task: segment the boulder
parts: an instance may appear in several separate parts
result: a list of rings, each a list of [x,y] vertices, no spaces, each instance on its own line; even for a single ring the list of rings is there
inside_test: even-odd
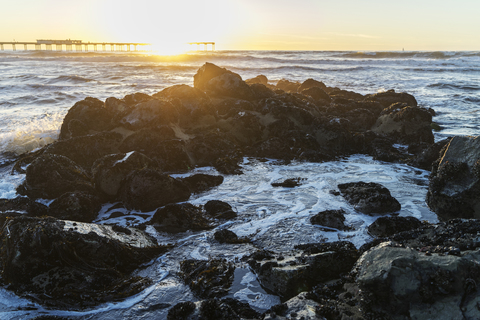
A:
[[[427,203],[431,210],[435,212],[441,220],[446,220],[454,218],[480,218],[480,200],[478,196],[480,189],[480,138],[468,136],[456,136],[451,139],[449,143],[445,146],[438,159],[433,165],[426,199]]]
[[[358,211],[369,215],[390,213],[398,211],[402,208],[400,204],[394,197],[392,197],[389,190],[380,184],[371,182],[367,183],[359,181],[361,182],[355,182],[339,184],[338,187],[343,197]]]
[[[207,214],[216,219],[233,219],[237,217],[237,213],[234,211],[230,204],[227,203],[222,201],[216,200],[209,200],[206,204],[205,202],[204,208]]]
[[[225,296],[233,282],[235,267],[232,262],[228,262],[224,259],[212,259],[210,260],[185,260],[180,263],[180,267],[181,275],[185,282],[198,297],[203,298],[211,298]]]
[[[96,196],[88,193],[75,191],[77,192],[73,192],[65,193],[51,203],[49,207],[48,215],[49,215],[62,220],[69,220],[83,222],[91,222],[95,220],[101,207],[100,199]]]
[[[415,107],[417,106],[417,102],[414,96],[404,92],[400,93],[394,92],[396,91],[392,89],[387,91],[374,94],[370,94],[365,96],[364,100],[376,101],[382,104],[386,108],[395,103],[405,103],[410,106]]]
[[[143,263],[147,262],[166,251],[166,247],[159,246],[154,238],[136,229],[58,220],[52,217],[42,218],[35,218],[22,216],[5,220],[1,230],[9,230],[0,234],[0,258],[2,269],[2,281],[9,285],[9,289],[21,297],[25,297],[45,306],[63,309],[81,309],[90,307],[109,301],[116,301],[138,293],[152,282],[148,279],[129,275]]]
[[[114,199],[121,187],[125,179],[132,171],[147,168],[155,168],[155,163],[149,158],[140,152],[132,151],[128,153],[111,154],[97,160],[92,167],[92,171],[95,187],[98,191],[108,199]]]
[[[168,140],[175,139],[176,137],[174,130],[171,127],[163,125],[165,126],[143,128],[136,131],[124,139],[119,147],[119,151],[126,153],[132,151],[137,151],[142,153],[150,157],[154,157],[156,153],[156,150],[163,141]]]
[[[251,100],[255,98],[254,92],[252,90],[249,85],[245,83],[239,75],[234,73],[226,72],[209,80],[205,85],[205,91],[208,95],[212,96],[221,97],[230,97],[247,100]]]
[[[415,157],[409,162],[409,165],[420,168],[426,170],[431,171],[433,163],[439,158],[441,150],[447,145],[450,140],[448,138],[437,142],[433,144],[429,144],[418,152],[413,152],[409,150],[410,153],[414,153]]]
[[[247,237],[243,237],[239,238],[233,231],[226,229],[222,229],[220,230],[215,232],[214,235],[215,240],[221,243],[237,244],[244,243],[249,243],[251,240]]]
[[[352,229],[345,225],[345,219],[344,215],[347,213],[342,209],[338,210],[326,210],[318,213],[310,218],[310,222],[313,224],[318,225],[325,227],[339,230],[344,231]],[[333,230],[324,228],[324,231],[335,231]]]
[[[308,96],[315,100],[325,100],[326,102],[330,102],[331,100],[331,98],[322,88],[318,87],[309,87],[311,88],[303,89],[301,92],[301,94]]]
[[[91,193],[95,193],[95,189],[91,180],[87,173],[79,166],[74,162],[68,158],[60,155],[50,154],[43,154],[36,158],[27,168],[25,181],[17,188],[17,192],[22,195],[27,195],[32,198],[40,198],[53,199],[58,197],[67,192],[84,191]]]
[[[164,207],[157,210],[154,214],[149,224],[153,225],[153,227],[159,231],[172,233],[185,232],[189,230],[195,231],[212,229],[216,224],[211,217],[208,216],[200,207],[187,203],[182,203],[180,204],[169,204]]]
[[[200,89],[201,91],[205,91],[207,83],[212,79],[225,73],[237,75],[232,72],[224,68],[218,67],[217,65],[207,62],[203,66],[199,68],[194,76],[194,88]],[[239,75],[236,76],[240,77]]]
[[[480,279],[480,268],[476,262],[480,257],[480,253],[476,251],[465,252],[462,256],[446,255],[427,255],[410,248],[397,247],[388,243],[384,243],[366,252],[358,261],[356,265],[357,273],[356,281],[364,296],[368,298],[372,309],[386,313],[393,319],[475,319],[480,316],[480,312],[476,306],[480,299],[480,295],[477,290],[476,285]]]
[[[323,317],[320,311],[323,306],[315,301],[309,299],[307,293],[303,292],[298,295],[281,304],[273,306],[273,307],[266,311],[262,320],[276,320],[299,319],[313,320],[336,319],[336,318]]]
[[[188,187],[191,193],[195,194],[204,192],[209,190],[223,183],[224,179],[224,176],[216,176],[204,174],[195,174],[181,179]]]
[[[11,214],[17,214],[15,213],[23,214],[27,214],[31,216],[43,216],[48,215],[48,207],[27,197],[18,196],[18,197],[11,199],[0,199],[0,213]]]
[[[388,237],[400,232],[407,231],[419,228],[423,225],[421,221],[414,217],[388,216],[380,217],[368,226],[368,233],[376,237]]]
[[[45,154],[53,154],[65,156],[84,168],[89,171],[95,161],[100,158],[106,155],[119,152],[119,147],[123,139],[121,134],[113,132],[101,132],[101,133],[73,138],[66,140],[61,140],[51,144],[45,148]]]
[[[108,130],[111,124],[112,113],[107,110],[103,102],[95,98],[89,97],[76,103],[70,108],[65,117],[60,130],[59,139],[61,140],[68,139],[72,137],[87,134]],[[70,121],[73,124],[70,126]]]
[[[145,212],[154,210],[170,203],[185,201],[190,197],[190,192],[187,185],[180,180],[171,177],[157,170],[147,168],[139,170],[134,170],[127,176],[124,183],[118,193],[118,200],[120,200],[125,204],[127,208],[140,210]]]
[[[276,87],[286,92],[297,92],[297,91],[301,84],[297,82],[293,82],[285,79],[282,79],[277,82]]]
[[[245,80],[246,83],[250,85],[255,84],[261,84],[266,86],[268,83],[268,78],[264,75],[259,75],[255,77],[250,79]]]
[[[274,182],[270,184],[274,187],[284,187],[291,188],[296,187],[301,185],[300,181],[305,180],[301,178],[290,178],[280,182]]]
[[[315,80],[311,78],[309,78],[302,83],[298,89],[298,92],[301,92],[308,89],[313,88],[317,88],[326,89],[326,85],[323,82]]]
[[[120,124],[124,125],[127,128],[133,130],[138,130],[150,126],[155,126],[168,125],[179,121],[179,112],[173,104],[165,100],[154,99],[142,102],[137,104],[120,120]]]
[[[406,103],[396,103],[383,110],[373,127],[372,126],[372,131],[390,137],[400,143],[408,144],[425,142],[431,144],[434,142],[434,138],[431,127],[432,117],[428,110],[424,108],[408,106]]]

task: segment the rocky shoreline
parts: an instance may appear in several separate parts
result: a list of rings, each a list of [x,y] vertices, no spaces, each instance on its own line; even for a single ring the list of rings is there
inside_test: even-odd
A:
[[[242,175],[240,164],[244,157],[277,159],[286,163],[293,161],[325,162],[360,153],[382,161],[404,163],[432,172],[426,201],[442,222],[434,225],[413,218],[394,215],[401,206],[383,185],[361,181],[338,185],[337,195],[343,197],[356,211],[379,217],[368,229],[374,240],[358,249],[348,241],[299,245],[291,252],[258,251],[242,259],[256,275],[263,287],[281,298],[283,303],[262,314],[240,301],[224,297],[232,283],[235,263],[224,259],[184,260],[176,271],[200,301],[180,303],[170,308],[167,319],[352,319],[476,319],[480,317],[480,297],[476,285],[480,276],[479,259],[480,233],[478,193],[480,174],[480,145],[475,137],[456,137],[435,143],[432,131],[434,111],[419,106],[412,95],[391,90],[369,95],[329,87],[313,78],[297,84],[283,79],[273,86],[264,75],[244,81],[239,75],[207,62],[194,76],[194,86],[180,85],[167,88],[151,96],[139,92],[120,99],[110,97],[104,102],[90,97],[76,103],[65,116],[58,141],[18,159],[13,171],[26,174],[25,182],[17,188],[18,199],[0,199],[0,254],[1,284],[16,294],[50,308],[80,310],[107,302],[118,301],[142,291],[151,284],[151,279],[134,275],[134,271],[150,263],[174,245],[160,245],[145,229],[150,228],[169,233],[212,229],[224,222],[236,219],[237,214],[228,203],[213,200],[199,207],[188,203],[190,197],[221,185],[225,175]],[[92,224],[105,202],[116,202],[119,207],[154,213],[149,221],[129,227]],[[349,230],[341,210],[326,210],[311,218],[311,222],[329,230]],[[252,239],[238,236],[227,228],[215,232],[215,241],[228,244],[246,245]],[[202,166],[213,166],[221,175],[196,174],[183,178],[173,178],[172,173],[185,173]],[[274,184],[279,187],[294,188],[302,184],[301,179],[290,179]]]

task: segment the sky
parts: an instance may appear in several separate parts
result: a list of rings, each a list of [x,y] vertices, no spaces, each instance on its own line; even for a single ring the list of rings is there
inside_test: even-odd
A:
[[[480,0],[296,0],[112,0],[0,0],[0,41],[34,41],[38,39],[71,39],[95,42],[151,42],[156,48],[171,49],[188,48],[187,42],[214,41],[218,50],[307,50],[408,51],[452,51],[463,50],[480,51]]]

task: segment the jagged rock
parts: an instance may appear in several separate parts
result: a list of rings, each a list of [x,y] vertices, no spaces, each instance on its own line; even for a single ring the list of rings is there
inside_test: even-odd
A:
[[[133,151],[128,153],[111,154],[97,160],[92,167],[92,172],[96,189],[108,198],[112,199],[116,197],[126,177],[134,170],[139,170],[145,168],[156,168],[155,163],[150,158],[139,152]]]
[[[154,157],[156,153],[156,150],[163,141],[168,140],[175,139],[176,137],[174,130],[171,127],[163,125],[165,126],[143,128],[136,131],[124,139],[122,143],[119,148],[120,151],[126,153],[132,151],[137,151],[142,153],[150,157]]]
[[[137,209],[143,211],[151,211],[170,203],[185,201],[190,197],[190,192],[187,185],[180,180],[171,177],[157,170],[147,168],[139,170],[134,170],[127,176],[118,194],[118,199],[122,201],[128,208]]]
[[[414,217],[388,216],[384,217],[380,217],[368,226],[368,232],[372,235],[378,237],[388,237],[400,232],[411,230],[419,228],[423,225],[421,221]]]
[[[313,99],[316,100],[324,100],[328,102],[332,101],[331,100],[331,98],[322,88],[318,87],[309,87],[311,88],[304,89],[300,92],[304,95],[309,96]],[[301,86],[299,89],[300,90]]]
[[[285,300],[295,296],[301,292],[309,290],[318,284],[339,278],[341,274],[349,272],[359,256],[358,252],[353,244],[348,242],[335,242],[331,243],[325,243],[301,245],[294,247],[303,251],[302,253],[298,252],[290,256],[281,256],[257,254],[252,255],[248,262],[264,287],[280,296]]]
[[[276,87],[286,92],[297,92],[297,91],[301,84],[297,82],[292,82],[288,80],[284,79],[282,79],[277,82]]]
[[[438,159],[433,165],[426,199],[427,203],[431,210],[435,212],[441,220],[446,220],[454,218],[480,218],[480,210],[478,194],[480,188],[480,140],[478,137],[464,136],[456,136],[451,139],[449,143],[445,146]]]
[[[31,216],[43,216],[48,215],[48,207],[27,197],[22,197],[21,196],[11,199],[0,199],[0,213],[11,214],[15,213],[19,213],[23,214],[26,213]]]
[[[166,251],[166,247],[159,246],[154,238],[138,230],[131,228],[117,228],[110,226],[58,220],[54,218],[17,217],[4,220],[2,230],[9,230],[0,234],[0,258],[2,269],[2,281],[19,296],[28,298],[45,306],[66,309],[82,309],[106,302],[118,300],[138,293],[152,282],[148,279],[130,276],[131,272],[147,261]]]
[[[366,95],[364,100],[369,100],[376,101],[382,104],[386,108],[393,104],[398,102],[405,103],[410,106],[415,107],[417,106],[417,102],[414,96],[407,93],[401,92],[403,93],[397,93],[392,89],[387,91],[374,94]]]
[[[268,78],[264,75],[259,75],[255,77],[250,79],[245,80],[246,83],[250,85],[255,84],[261,84],[266,86],[268,83]]]
[[[302,83],[298,89],[298,92],[302,92],[304,90],[312,88],[317,88],[326,89],[326,85],[323,82],[315,80],[311,78],[309,78]]]
[[[67,192],[84,191],[91,193],[95,193],[94,186],[86,172],[74,162],[68,158],[60,155],[50,154],[43,154],[36,158],[27,168],[25,181],[17,188],[17,192],[22,195],[27,195],[32,198],[40,198],[53,199],[58,197]]]
[[[231,205],[225,202],[217,200],[209,200],[204,206],[206,213],[213,217],[217,219],[233,219],[237,217],[237,213],[232,209]]]
[[[416,154],[416,155],[409,164],[416,167],[426,170],[431,171],[433,163],[439,158],[440,152],[451,139],[445,139],[430,145],[429,144],[426,148],[422,148],[420,152],[410,152]]]
[[[138,130],[150,126],[156,126],[167,125],[178,122],[179,118],[179,112],[173,104],[164,100],[153,99],[147,101],[141,102],[135,105],[120,121],[121,124],[132,130]]]
[[[363,213],[372,215],[375,214],[382,214],[395,212],[401,209],[400,203],[393,197],[391,195],[388,189],[378,183],[353,182],[349,183],[339,184],[338,187],[343,197],[358,211]]]
[[[167,320],[187,320],[190,314],[191,314],[195,311],[196,307],[194,303],[190,301],[185,301],[187,302],[180,302],[178,303],[170,309],[167,316]]]
[[[396,103],[383,110],[373,127],[372,126],[372,131],[390,137],[400,143],[407,143],[405,144],[425,142],[431,144],[434,142],[434,138],[431,127],[432,117],[430,113],[424,108],[410,106],[405,103]]]
[[[310,222],[313,224],[344,231],[346,230],[350,230],[351,228],[345,225],[345,217],[343,216],[347,213],[342,209],[338,210],[326,210],[318,213],[310,218]],[[334,230],[324,229],[326,231],[332,231]]]
[[[188,187],[193,194],[200,193],[204,192],[213,188],[223,183],[225,177],[221,176],[216,176],[204,174],[195,174],[181,179]]]
[[[188,141],[186,147],[190,156],[191,154],[193,164],[197,166],[212,166],[216,163],[217,159],[222,158],[232,153],[236,150],[237,146],[235,142],[230,140],[224,135],[217,132],[209,132],[209,133],[196,136],[196,137]]]
[[[461,256],[447,255],[426,255],[410,248],[395,247],[387,242],[368,251],[359,259],[356,266],[357,272],[356,281],[364,296],[368,297],[372,309],[384,312],[394,319],[475,319],[480,316],[480,312],[476,306],[480,299],[480,295],[476,289],[476,284],[480,279],[480,268],[476,262],[480,257],[478,250],[466,252]]]
[[[140,92],[136,92],[138,93],[130,94],[126,95],[122,100],[128,105],[126,106],[134,106],[138,104],[139,103],[149,101],[153,99],[153,97],[152,97],[147,94]]]
[[[232,262],[228,262],[224,259],[211,259],[209,260],[183,260],[180,264],[181,275],[185,282],[198,297],[203,298],[210,298],[225,296],[233,282],[235,266]]]
[[[83,222],[91,222],[96,218],[101,207],[100,199],[96,196],[85,192],[68,192],[70,193],[65,193],[51,203],[49,207],[48,214],[49,215],[59,219]]]
[[[220,243],[238,244],[241,243],[247,243],[251,241],[248,237],[243,237],[239,238],[233,231],[226,229],[221,229],[223,230],[216,231],[214,234],[214,239]]]
[[[72,134],[69,129],[73,130],[74,135],[79,135],[82,133],[93,133],[107,130],[111,124],[112,115],[105,107],[103,102],[95,98],[89,97],[76,103],[69,110],[65,117],[60,130],[59,139],[62,140],[71,138]],[[75,119],[75,122],[70,129],[70,122]],[[81,126],[81,133],[77,130]]]
[[[212,219],[206,215],[202,209],[189,203],[183,203],[179,204],[169,204],[164,207],[157,210],[149,223],[154,226],[154,228],[160,231],[172,233],[183,232],[190,230],[194,231],[211,229],[216,225]]]

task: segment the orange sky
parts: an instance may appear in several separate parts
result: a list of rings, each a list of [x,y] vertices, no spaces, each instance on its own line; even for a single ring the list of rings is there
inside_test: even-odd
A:
[[[185,48],[185,42],[215,41],[218,50],[403,50],[480,50],[480,20],[477,15],[480,11],[480,0],[460,0],[456,2],[444,0],[399,1],[375,0],[274,0],[177,0],[173,1],[153,0],[84,0],[80,1],[50,0],[17,0],[4,2],[1,6],[0,31],[0,41],[34,41],[38,39],[77,39],[87,41],[98,41],[147,42],[152,43],[158,48]]]

